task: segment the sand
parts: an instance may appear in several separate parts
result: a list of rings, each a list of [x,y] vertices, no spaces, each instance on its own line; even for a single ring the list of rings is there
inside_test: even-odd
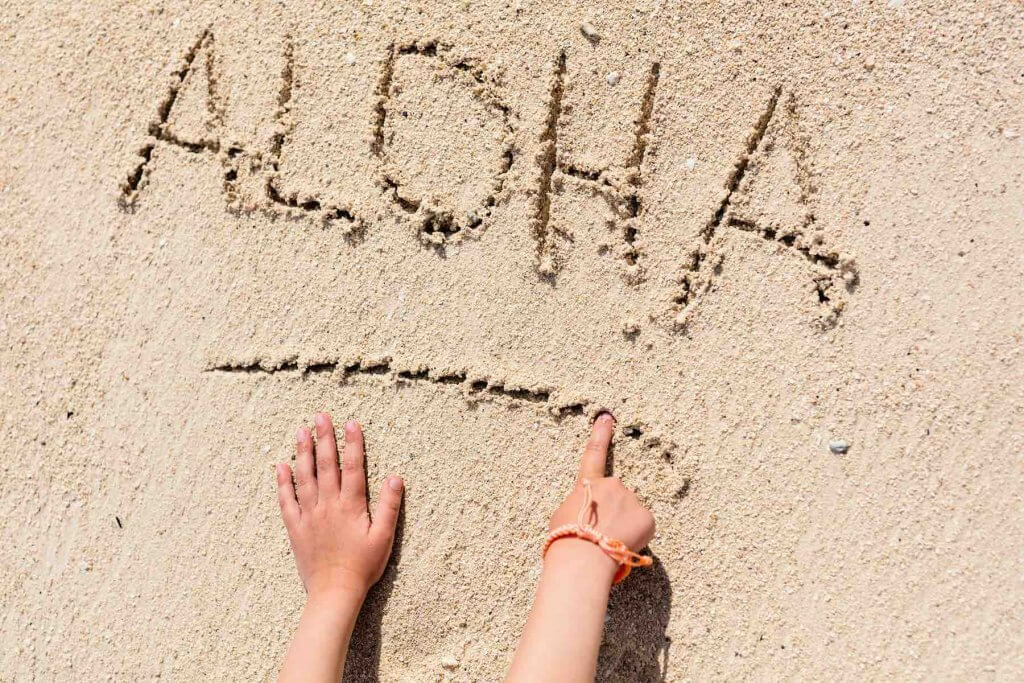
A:
[[[568,489],[590,418],[605,408],[618,417],[613,469],[655,512],[654,566],[614,590],[599,667],[601,680],[884,679],[1010,680],[1024,678],[1024,297],[1024,14],[1018,2],[668,3],[338,3],[119,3],[7,3],[0,11],[0,463],[0,680],[247,680],[272,678],[301,609],[302,594],[275,505],[271,464],[292,457],[291,434],[318,409],[365,424],[371,481],[399,472],[409,483],[395,559],[361,617],[350,664],[351,680],[496,680],[507,667],[533,593],[547,516]]]

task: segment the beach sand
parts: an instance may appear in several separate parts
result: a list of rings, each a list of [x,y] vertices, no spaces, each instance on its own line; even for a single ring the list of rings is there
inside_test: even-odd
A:
[[[0,680],[255,680],[274,676],[304,600],[275,503],[272,464],[292,457],[292,434],[318,410],[363,422],[372,491],[386,474],[403,474],[408,485],[395,557],[362,614],[350,655],[350,680],[496,681],[507,668],[536,585],[547,516],[568,491],[590,420],[603,409],[617,416],[613,469],[655,513],[654,565],[614,589],[599,667],[600,680],[871,679],[1007,680],[1024,678],[1024,137],[1024,14],[1018,2],[668,3],[393,2],[11,3],[0,9],[0,538]]]

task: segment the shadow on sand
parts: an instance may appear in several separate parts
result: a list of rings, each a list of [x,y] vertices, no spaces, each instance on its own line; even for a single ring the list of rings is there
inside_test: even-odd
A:
[[[353,633],[348,653],[343,681],[350,683],[376,682],[380,680],[381,628],[384,610],[392,591],[400,559],[405,517],[404,497],[397,521],[394,545],[388,564],[382,577],[370,590],[358,617]]]
[[[634,570],[624,583],[612,591],[597,670],[597,681],[660,682],[666,680],[670,641],[666,635],[671,603],[671,586],[662,562],[656,556],[651,568]]]

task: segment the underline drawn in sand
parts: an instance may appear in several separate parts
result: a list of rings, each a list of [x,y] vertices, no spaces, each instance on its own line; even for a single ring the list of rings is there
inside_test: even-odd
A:
[[[389,45],[381,64],[367,135],[367,154],[378,161],[378,199],[412,224],[420,241],[445,255],[445,246],[469,236],[479,237],[502,198],[508,195],[507,179],[513,163],[514,116],[498,94],[499,87],[477,60],[457,55],[451,46],[432,39]],[[776,86],[725,181],[726,193],[680,266],[679,290],[664,302],[667,323],[677,331],[685,330],[699,304],[724,267],[723,228],[734,228],[778,246],[780,253],[798,255],[812,272],[809,280],[819,304],[818,326],[824,329],[834,326],[860,278],[853,259],[828,248],[811,206],[815,195],[804,133],[800,130],[795,94]],[[225,108],[218,93],[214,34],[207,28],[187,50],[178,68],[171,73],[167,94],[160,102],[135,166],[120,185],[119,204],[127,212],[134,211],[149,179],[159,144],[217,158],[223,169],[223,190],[229,210],[240,215],[258,211],[272,218],[312,219],[344,233],[351,245],[359,244],[368,224],[353,206],[328,203],[314,193],[283,189],[281,182],[282,153],[296,124],[292,110],[296,71],[293,40],[286,35],[274,133],[264,150],[249,150],[221,139]],[[559,230],[552,220],[552,198],[567,180],[587,186],[614,211],[626,283],[641,288],[645,279],[642,241],[637,241],[643,216],[641,195],[644,161],[650,138],[662,68],[656,60],[650,65],[634,121],[633,145],[621,169],[585,169],[559,156],[559,129],[569,64],[564,50],[552,62],[547,112],[541,131],[535,206],[531,224],[536,247],[535,274],[554,285],[561,265],[554,238]],[[430,88],[447,88],[444,99],[432,95],[431,101],[460,99],[493,125],[494,139],[476,141],[488,149],[494,164],[488,191],[475,208],[461,214],[431,196],[430,176],[424,181],[416,168],[405,168],[395,145],[417,146],[416,130],[407,122],[413,105],[430,106],[409,97],[401,81],[405,69],[423,68],[425,61],[433,66]],[[206,114],[203,133],[187,138],[175,126],[181,92],[205,77]]]
[[[508,409],[531,408],[557,422],[570,418],[592,419],[603,409],[587,398],[568,397],[566,392],[552,387],[528,387],[492,377],[471,374],[464,370],[438,369],[423,365],[398,366],[389,356],[359,356],[346,360],[318,358],[303,358],[294,354],[276,358],[269,357],[210,361],[204,368],[205,373],[251,375],[286,378],[295,381],[305,381],[314,377],[324,377],[340,386],[375,377],[396,389],[427,383],[459,392],[467,404],[492,403]],[[621,434],[657,463],[655,476],[659,481],[658,490],[673,502],[678,502],[688,494],[693,481],[679,455],[679,448],[676,443],[659,435],[645,422],[637,420],[621,426]],[[638,462],[624,463],[625,469],[639,471],[645,464]]]

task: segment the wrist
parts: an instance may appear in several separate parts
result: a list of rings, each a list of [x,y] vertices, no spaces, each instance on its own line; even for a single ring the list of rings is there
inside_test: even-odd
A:
[[[337,611],[360,610],[369,589],[355,585],[336,584],[322,587],[312,587],[308,590],[306,604],[308,608],[322,608]]]
[[[544,558],[544,571],[564,572],[572,575],[575,579],[588,584],[610,589],[613,580],[618,568],[618,563],[610,557],[596,543],[575,537],[566,537],[558,540],[551,544]]]

